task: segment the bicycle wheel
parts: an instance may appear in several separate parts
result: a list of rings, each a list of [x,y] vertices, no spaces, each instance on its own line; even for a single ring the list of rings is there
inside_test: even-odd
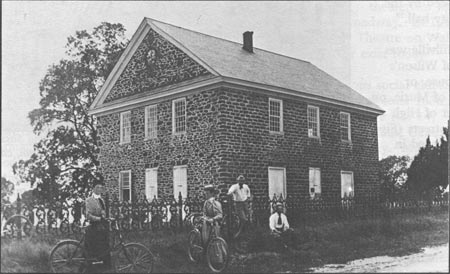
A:
[[[128,243],[123,246],[119,251],[114,261],[114,266],[117,273],[151,273],[153,270],[154,260],[154,256],[147,247],[141,244],[137,243]]]
[[[223,218],[222,225],[225,229],[225,234],[223,235],[229,235],[227,231],[230,230],[231,230],[231,236],[234,238],[236,238],[241,234],[242,230],[242,225],[240,219],[238,215],[233,213],[232,215],[231,224],[228,224],[228,216],[226,216]]]
[[[25,239],[31,237],[33,233],[33,225],[29,219],[24,216],[20,215],[13,215],[7,220],[3,228],[3,235],[4,235],[11,238],[18,239]]]
[[[228,257],[229,255],[228,248],[227,244],[224,239],[218,237],[211,240],[208,245],[206,255],[208,265],[210,269],[214,272],[222,272],[226,267],[228,263]]]
[[[49,260],[50,264],[50,269],[52,273],[83,273],[86,271],[87,261],[85,257],[85,250],[78,241],[72,240],[66,240],[57,244],[51,251]]]
[[[188,253],[189,259],[193,262],[199,262],[203,251],[201,236],[200,231],[196,229],[191,231],[190,232],[188,236]]]

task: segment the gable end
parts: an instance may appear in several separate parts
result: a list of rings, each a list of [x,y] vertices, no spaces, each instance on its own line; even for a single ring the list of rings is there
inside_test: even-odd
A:
[[[178,48],[152,29],[150,29],[146,36],[138,47],[122,73],[105,99],[104,103],[110,102],[115,100],[151,90],[161,87],[167,86],[198,77],[211,74],[208,70],[199,64]]]

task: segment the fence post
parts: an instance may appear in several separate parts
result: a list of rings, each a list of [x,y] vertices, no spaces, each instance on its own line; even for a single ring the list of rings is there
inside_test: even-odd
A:
[[[18,218],[17,227],[18,225],[18,239],[21,240],[22,240],[22,222],[21,218]],[[21,200],[19,192],[17,195],[17,215],[21,216]]]
[[[179,220],[180,230],[182,229],[183,219],[182,212],[183,214],[183,202],[181,192],[180,190],[178,197],[179,211]]]
[[[232,239],[233,234],[232,231],[232,199],[231,195],[227,195],[228,208],[227,211],[228,211],[227,213],[228,221],[227,219],[228,225],[228,238],[231,239]]]
[[[109,195],[108,191],[105,196],[105,204],[106,218],[109,218],[110,216],[110,211],[109,213],[110,206]]]

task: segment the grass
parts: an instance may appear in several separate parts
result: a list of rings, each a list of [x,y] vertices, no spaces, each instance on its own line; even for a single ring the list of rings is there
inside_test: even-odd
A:
[[[52,247],[50,244],[44,241],[35,241],[31,240],[23,241],[14,241],[2,239],[1,246],[1,272],[16,273],[39,272],[48,272],[48,268],[49,254]]]
[[[311,225],[300,225],[295,230],[296,242],[291,244],[298,247],[294,250],[277,250],[276,246],[266,230],[257,229],[250,237],[249,248],[249,253],[259,253],[263,256],[255,256],[249,260],[244,258],[244,263],[234,269],[231,265],[231,272],[262,272],[285,271],[304,271],[311,267],[326,264],[346,263],[351,260],[383,255],[394,256],[400,256],[418,252],[425,246],[448,243],[449,237],[448,224],[449,226],[448,212],[433,213],[416,215],[412,214],[399,215],[388,219],[356,220],[340,222],[324,222]],[[267,251],[277,254],[268,257]]]
[[[248,245],[246,254],[233,253],[227,271],[237,273],[249,272],[253,273],[287,271],[305,271],[310,267],[331,263],[344,263],[352,260],[382,255],[399,256],[419,252],[424,246],[443,244],[448,242],[449,225],[448,212],[431,212],[418,215],[410,214],[399,215],[388,219],[354,220],[338,222],[324,222],[312,224],[294,224],[296,239],[292,244],[297,248],[293,250],[278,249],[265,227],[254,228],[251,233],[247,234]],[[141,232],[127,234],[127,242],[139,242],[149,247],[155,255],[155,272],[181,272],[202,273],[209,272],[204,262],[196,265],[189,262],[187,257],[186,248],[187,233],[160,232],[156,233]],[[55,238],[51,237],[42,240],[12,241],[2,239],[1,252],[1,272],[48,272],[48,256],[51,249],[56,242]]]

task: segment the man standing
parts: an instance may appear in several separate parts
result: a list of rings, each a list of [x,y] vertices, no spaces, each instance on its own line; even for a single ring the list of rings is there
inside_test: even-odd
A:
[[[235,206],[236,213],[238,214],[241,224],[242,229],[244,228],[248,220],[249,210],[249,202],[251,199],[251,193],[249,188],[247,184],[245,184],[245,178],[242,174],[237,177],[237,183],[231,186],[228,192],[228,195],[233,195],[233,198]]]
[[[103,266],[108,269],[111,265],[111,257],[109,251],[109,242],[108,238],[109,228],[108,223],[106,220],[106,209],[104,200],[101,198],[101,194],[104,193],[104,187],[101,182],[95,182],[92,195],[86,199],[86,217],[89,222],[89,225],[86,231],[85,247],[90,257],[93,257],[97,259],[99,263],[103,260]]]

